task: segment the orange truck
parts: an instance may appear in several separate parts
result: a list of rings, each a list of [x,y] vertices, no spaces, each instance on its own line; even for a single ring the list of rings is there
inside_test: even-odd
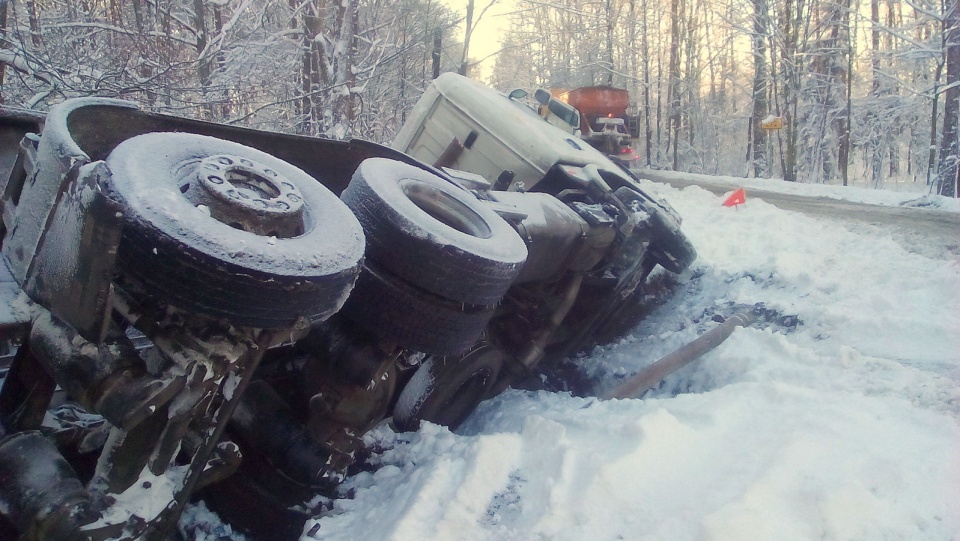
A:
[[[616,161],[629,167],[638,159],[631,145],[628,127],[629,116],[627,111],[630,100],[628,90],[605,86],[591,86],[574,89],[566,93],[566,101],[581,113],[580,121],[581,137],[590,144],[603,152]]]

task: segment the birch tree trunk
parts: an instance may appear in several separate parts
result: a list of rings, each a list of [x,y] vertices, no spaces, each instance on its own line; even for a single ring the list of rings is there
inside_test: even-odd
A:
[[[209,39],[206,24],[204,0],[193,0],[194,10],[194,21],[196,36],[196,40],[197,70],[203,104],[203,109],[209,118],[212,114],[212,105],[208,101],[208,96],[207,92],[210,85],[210,78],[211,74],[210,63],[206,55]]]
[[[960,0],[948,0],[945,6],[947,10],[945,14],[944,23],[946,49],[946,80],[951,86],[945,91],[944,117],[941,141],[940,160],[938,179],[938,194],[950,197],[958,197],[958,177],[960,157],[960,96]]]
[[[678,150],[678,143],[681,120],[680,57],[681,38],[680,33],[680,19],[683,13],[682,0],[671,0],[671,18],[670,22],[671,28],[671,38],[669,60],[669,94],[670,98],[667,137],[667,148],[672,156],[672,169],[677,170],[679,165]]]
[[[473,30],[474,0],[468,0],[466,10],[465,29],[465,33],[462,56],[458,74],[466,76],[468,75],[468,55],[471,38]]]
[[[6,41],[8,38],[8,14],[9,0],[0,0],[0,39],[4,40],[1,48],[6,49]],[[3,92],[4,88],[3,86],[6,69],[6,62],[0,62],[0,105],[5,103]]]
[[[649,167],[652,163],[651,148],[653,136],[651,125],[651,112],[650,95],[651,89],[650,66],[650,51],[648,34],[649,12],[648,0],[643,0],[642,11],[642,27],[641,50],[643,66],[643,92],[644,114],[644,132],[646,164]]]
[[[846,0],[845,19],[848,27],[846,44],[847,52],[847,75],[845,83],[845,109],[839,123],[840,141],[838,152],[838,167],[840,171],[843,186],[847,186],[849,179],[849,162],[851,142],[852,96],[853,67],[854,65],[853,36],[856,30],[849,28],[852,0]]]
[[[766,0],[753,0],[754,12],[754,32],[752,38],[752,49],[754,61],[753,105],[750,129],[750,140],[748,146],[748,159],[752,165],[753,173],[755,178],[769,178],[770,170],[766,153],[767,147],[767,132],[761,128],[761,122],[769,112],[769,107],[767,99],[767,53],[766,46],[768,18]]]

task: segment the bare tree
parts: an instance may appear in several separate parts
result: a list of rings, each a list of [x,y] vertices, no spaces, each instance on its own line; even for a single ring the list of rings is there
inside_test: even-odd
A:
[[[949,85],[945,92],[944,117],[940,150],[940,159],[937,185],[939,194],[950,197],[958,197],[958,171],[960,171],[960,116],[960,2],[956,0],[949,0],[945,3],[944,32],[944,41],[946,45],[946,79]]]
[[[766,42],[768,38],[768,27],[769,21],[766,0],[753,0],[754,14],[753,13],[754,32],[751,40],[754,65],[753,92],[753,105],[751,119],[748,130],[749,140],[747,155],[748,163],[752,164],[754,178],[767,178],[771,174],[767,156],[767,133],[761,126],[762,121],[769,113],[768,96],[768,75]]]
[[[672,158],[672,169],[677,170],[679,165],[678,146],[681,124],[681,80],[680,63],[681,55],[680,51],[682,42],[680,33],[683,4],[682,0],[670,0],[670,43],[668,72],[669,82],[669,108],[667,138],[667,149]]]

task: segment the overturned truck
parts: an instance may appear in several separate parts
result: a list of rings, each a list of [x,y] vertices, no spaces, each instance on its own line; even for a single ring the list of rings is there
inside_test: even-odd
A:
[[[332,496],[363,446],[362,434],[388,418],[399,431],[415,430],[423,420],[455,427],[482,401],[533,372],[542,360],[562,357],[591,344],[639,294],[655,265],[680,273],[697,257],[670,206],[644,192],[637,179],[516,102],[453,74],[434,82],[392,149],[365,141],[339,142],[251,130],[144,112],[126,101],[81,98],[57,105],[46,114],[0,110],[0,193],[2,197],[1,330],[6,348],[0,403],[0,537],[44,540],[169,539],[187,502],[200,497],[238,528],[297,538],[318,494]]]

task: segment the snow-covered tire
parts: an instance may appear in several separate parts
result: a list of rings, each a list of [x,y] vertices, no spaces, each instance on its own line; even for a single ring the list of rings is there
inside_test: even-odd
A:
[[[355,287],[343,309],[343,314],[381,340],[391,341],[407,349],[432,354],[452,354],[462,352],[474,344],[485,328],[495,310],[493,306],[472,305],[455,302],[416,288],[367,260]]]
[[[367,257],[395,275],[423,289],[451,300],[481,305],[496,304],[519,274],[527,254],[525,243],[509,224],[470,193],[436,175],[411,165],[383,158],[371,158],[361,163],[341,197],[354,212],[362,225],[367,239]]]
[[[503,353],[498,349],[484,343],[464,355],[443,357],[431,356],[424,361],[401,392],[393,413],[393,425],[400,431],[415,431],[419,429],[421,421],[428,421],[455,430],[476,408],[486,396],[496,381],[503,359]]]
[[[697,258],[697,252],[686,236],[675,223],[668,220],[662,212],[655,212],[650,224],[654,234],[650,249],[650,254],[654,261],[670,272],[678,274],[682,272],[692,264]]]
[[[341,308],[357,277],[364,250],[363,230],[351,212],[332,192],[298,168],[258,150],[225,140],[188,133],[151,133],[125,140],[107,156],[112,194],[123,204],[124,222],[117,263],[121,284],[127,281],[158,302],[239,325],[266,328],[286,328],[302,318],[312,321],[324,320]],[[268,213],[251,204],[230,202],[238,190],[219,194],[219,202],[234,213],[229,219],[215,217],[206,205],[197,204],[195,194],[207,178],[217,180],[228,188],[258,183],[266,193],[257,203],[263,206],[295,204],[298,214],[287,218],[297,221],[296,230],[277,237],[267,232],[238,229],[235,220],[254,225],[268,221]],[[208,175],[217,164],[233,164],[218,176]]]
[[[620,188],[614,193],[620,200],[629,206],[634,205],[649,214],[650,218],[641,226],[648,228],[651,242],[648,252],[654,261],[669,271],[678,274],[684,271],[697,257],[697,252],[686,236],[681,230],[678,221],[659,206],[653,199],[630,188]]]

